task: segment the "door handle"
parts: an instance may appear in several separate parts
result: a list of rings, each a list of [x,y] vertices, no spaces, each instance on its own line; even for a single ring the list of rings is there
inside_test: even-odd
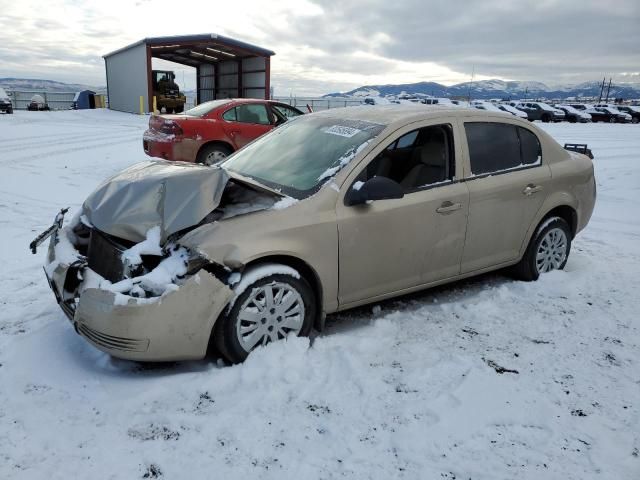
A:
[[[524,188],[525,189],[521,192],[525,195],[528,196],[543,190],[543,187],[539,185],[529,184]]]
[[[462,208],[462,204],[460,203],[453,203],[449,201],[446,201],[441,204],[441,206],[436,209],[436,212],[442,214],[446,214],[451,213]]]

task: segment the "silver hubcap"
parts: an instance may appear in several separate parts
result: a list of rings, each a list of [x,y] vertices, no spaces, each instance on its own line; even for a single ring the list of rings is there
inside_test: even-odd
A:
[[[559,228],[553,228],[543,238],[539,245],[536,257],[536,266],[539,273],[543,273],[555,269],[559,269],[566,259],[568,242],[565,232]]]
[[[240,344],[245,351],[249,352],[258,345],[263,345],[283,338],[290,333],[299,334],[302,327],[305,315],[304,303],[300,294],[291,286],[285,283],[273,282],[266,285],[254,288],[248,298],[242,305],[239,311],[236,326],[237,337]]]
[[[213,151],[209,153],[205,159],[205,164],[211,166],[211,165],[215,165],[223,161],[227,156],[224,152],[218,151]]]

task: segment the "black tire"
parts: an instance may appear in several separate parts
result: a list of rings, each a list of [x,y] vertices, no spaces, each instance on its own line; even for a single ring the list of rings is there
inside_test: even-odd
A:
[[[630,121],[634,124],[636,124],[640,121],[638,117],[632,117],[632,121]]]
[[[231,149],[225,145],[216,143],[208,144],[202,147],[198,153],[196,159],[196,163],[207,165],[215,165],[221,162],[232,153]]]
[[[181,106],[177,106],[174,110],[174,113],[179,114],[177,113],[182,113],[184,111],[184,107],[183,105],[179,105]]]
[[[540,274],[536,261],[536,255],[542,241],[549,231],[558,228],[564,232],[566,238],[565,259],[557,269],[564,269],[570,253],[572,237],[571,230],[566,221],[560,217],[548,217],[541,222],[531,239],[521,261],[512,268],[512,272],[515,277],[521,280],[528,281],[533,281],[538,279]]]
[[[592,123],[598,123],[598,119],[597,119],[594,117],[592,117]]]
[[[172,114],[174,113],[174,109],[173,108],[165,107],[165,112],[168,114]]]
[[[618,120],[614,117],[610,117],[609,122],[612,123],[616,123],[617,121]]]
[[[576,123],[577,119],[575,116],[570,116],[572,117],[568,117],[569,124],[570,123]]]
[[[543,114],[541,118],[542,122],[547,123],[549,123],[551,119],[551,116],[548,114]]]
[[[297,278],[287,274],[274,274],[256,281],[245,289],[236,299],[230,312],[222,315],[217,321],[214,329],[212,343],[217,349],[232,364],[243,362],[250,353],[241,346],[236,330],[237,323],[241,321],[239,315],[241,308],[253,293],[254,289],[276,282],[285,284],[289,287],[296,290],[302,299],[304,306],[304,319],[298,336],[309,336],[316,314],[317,304],[315,296],[307,281],[301,277]],[[254,349],[261,345],[259,341]]]

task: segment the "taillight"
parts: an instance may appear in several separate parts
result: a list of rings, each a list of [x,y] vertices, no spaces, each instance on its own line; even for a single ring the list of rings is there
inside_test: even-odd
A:
[[[172,120],[166,119],[161,116],[157,115],[152,115],[149,121],[149,125],[150,129],[160,132],[165,134],[178,136],[183,135],[183,131],[179,124]]]
[[[175,122],[171,120],[165,120],[160,126],[159,131],[166,134],[172,134],[176,136],[182,135],[183,131],[181,127]]]

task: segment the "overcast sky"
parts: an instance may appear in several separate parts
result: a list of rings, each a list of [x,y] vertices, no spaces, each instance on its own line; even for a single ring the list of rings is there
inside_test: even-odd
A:
[[[548,84],[578,83],[610,76],[617,82],[640,82],[640,0],[522,0],[518,1],[390,0],[285,0],[281,1],[237,0],[195,2],[190,0],[113,0],[93,1],[71,0],[0,0],[0,77],[39,78],[101,86],[106,83],[102,55],[145,37],[215,32],[249,42],[276,51],[272,61],[272,82],[278,95],[314,95],[347,90],[366,84],[403,83],[434,81],[449,85],[469,80],[475,68],[475,79],[537,80]],[[193,88],[195,69],[176,65],[178,83],[184,77],[187,88]]]

